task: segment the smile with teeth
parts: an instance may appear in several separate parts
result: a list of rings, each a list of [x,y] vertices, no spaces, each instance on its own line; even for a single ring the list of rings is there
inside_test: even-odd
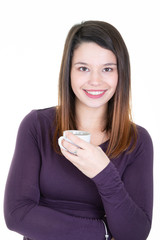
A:
[[[103,94],[106,90],[96,90],[98,91],[94,90],[85,90],[88,94],[95,95],[99,95]]]
[[[83,89],[83,90],[88,97],[94,99],[100,98],[104,95],[107,90],[108,89],[104,90],[89,90]]]
[[[104,91],[88,91],[86,90],[89,94],[96,95],[102,94]]]

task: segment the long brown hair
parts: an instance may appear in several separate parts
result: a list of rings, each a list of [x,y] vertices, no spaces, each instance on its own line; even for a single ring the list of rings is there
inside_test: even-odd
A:
[[[120,34],[115,27],[108,23],[100,21],[87,21],[80,24],[74,25],[70,30],[66,39],[61,65],[59,77],[59,94],[58,105],[56,109],[56,129],[55,129],[53,145],[56,152],[60,152],[57,143],[57,138],[62,134],[64,130],[73,129],[77,129],[75,118],[75,96],[73,92],[71,87],[70,76],[70,72],[71,68],[72,58],[74,51],[81,43],[86,42],[95,42],[100,46],[104,48],[112,51],[115,55],[117,59],[118,75],[118,84],[114,95],[108,103],[106,118],[106,125],[104,130],[108,133],[110,137],[109,143],[106,154],[107,153],[109,157],[116,157],[130,146],[130,151],[132,151],[135,145],[137,137],[136,126],[131,120],[130,97],[130,91],[131,87],[130,78],[130,63],[128,51],[124,42]]]

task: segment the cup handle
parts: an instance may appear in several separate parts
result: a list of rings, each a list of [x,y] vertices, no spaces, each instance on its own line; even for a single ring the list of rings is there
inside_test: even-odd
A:
[[[62,136],[58,138],[58,144],[60,147],[61,148],[65,150],[67,150],[62,146],[61,142],[64,138],[64,136]]]

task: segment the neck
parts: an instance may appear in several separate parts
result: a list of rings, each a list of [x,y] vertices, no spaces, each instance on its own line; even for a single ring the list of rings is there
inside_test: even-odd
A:
[[[76,105],[76,119],[77,127],[80,131],[81,130],[92,132],[101,132],[103,131],[106,124],[106,108],[90,108],[86,106],[77,106],[77,103]]]

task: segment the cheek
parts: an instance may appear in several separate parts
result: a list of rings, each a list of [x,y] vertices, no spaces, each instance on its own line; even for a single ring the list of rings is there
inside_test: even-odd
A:
[[[71,82],[71,87],[74,93],[76,94],[78,90],[79,86],[79,82],[80,82],[78,77],[77,74],[76,74],[73,72],[72,71],[70,76]]]
[[[76,85],[77,85],[75,80],[73,79],[75,78],[71,78],[71,87],[74,91],[76,87]]]
[[[116,89],[116,88],[118,84],[118,75],[114,76],[116,75],[113,76],[108,79],[107,80],[107,84],[111,87],[109,88],[115,89]]]
[[[114,86],[116,90],[118,83],[118,74],[114,82]]]
[[[71,71],[70,77],[71,81],[71,86],[74,91],[78,90],[81,86],[82,87],[85,82],[85,78],[86,77],[82,76],[83,75],[75,72],[76,71]]]
[[[74,89],[75,81],[75,77],[72,71],[71,70],[70,79],[72,91]]]

